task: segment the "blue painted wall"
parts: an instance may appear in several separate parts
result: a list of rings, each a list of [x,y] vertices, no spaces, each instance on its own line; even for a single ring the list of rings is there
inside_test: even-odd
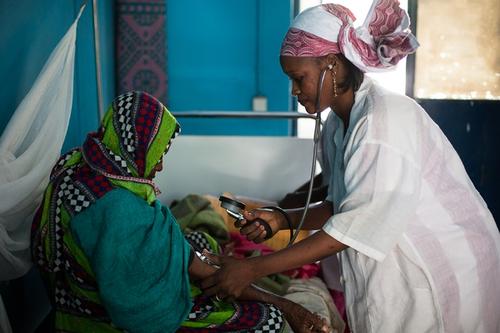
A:
[[[265,95],[268,99],[268,108],[269,112],[286,111],[291,109],[288,78],[283,74],[279,65],[279,52],[282,40],[288,28],[292,14],[292,1],[274,0],[240,0],[236,1],[218,0],[207,1],[201,0],[187,1],[167,1],[167,26],[168,96],[167,107],[173,111],[189,111],[200,110],[223,111],[248,111],[252,109],[252,98],[256,95]],[[249,135],[288,135],[291,131],[291,122],[284,120],[227,120],[189,119],[180,119],[184,134],[226,134]]]
[[[287,111],[293,108],[289,92],[289,82],[279,66],[279,48],[292,16],[292,2],[280,0],[241,0],[237,1],[215,0],[211,1],[195,0],[190,2],[180,1],[167,1],[167,50],[169,94],[168,107],[173,111],[200,110],[226,110],[247,111],[252,109],[252,97],[259,94],[267,96],[269,112]],[[0,2],[0,49],[3,60],[0,64],[0,74],[4,81],[10,81],[0,92],[4,106],[0,114],[0,131],[4,129],[16,107],[28,91],[52,50],[70,25],[78,10],[81,1],[55,0],[32,1],[26,0]],[[98,119],[91,4],[90,0],[78,27],[73,111],[63,151],[80,144],[88,131],[96,130]],[[288,120],[222,120],[190,119],[182,118],[183,134],[287,135],[291,133],[292,125]],[[114,85],[114,54],[113,1],[98,1],[104,105],[108,106],[115,94]]]
[[[19,103],[29,90],[51,52],[65,33],[73,21],[79,9],[81,1],[55,0],[32,1],[28,0],[0,1],[0,53],[2,57],[0,64],[0,73],[3,84],[0,90],[0,99],[4,102],[0,115],[0,129],[2,132]],[[70,124],[63,150],[81,144],[87,132],[95,130],[98,124],[97,93],[95,74],[95,63],[92,12],[92,1],[88,1],[87,6],[80,20],[77,35],[77,47],[75,63],[74,100]],[[98,7],[101,44],[101,58],[103,62],[103,87],[105,104],[109,104],[114,95],[114,72],[113,1],[99,1]]]

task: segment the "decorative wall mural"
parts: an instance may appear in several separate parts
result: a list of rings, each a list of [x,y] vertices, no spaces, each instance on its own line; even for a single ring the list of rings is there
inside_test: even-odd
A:
[[[116,5],[117,16],[116,21],[117,83],[117,90],[119,94],[133,90],[139,90],[147,92],[159,99],[162,103],[166,104],[167,94],[166,51],[166,0],[117,0]]]

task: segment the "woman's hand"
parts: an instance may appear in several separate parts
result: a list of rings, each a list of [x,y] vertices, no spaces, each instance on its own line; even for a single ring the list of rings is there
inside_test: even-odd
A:
[[[204,252],[204,255],[214,264],[220,267],[218,270],[208,277],[203,280],[200,285],[205,296],[214,296],[219,299],[228,299],[230,300],[238,298],[242,293],[252,282],[258,278],[257,272],[252,266],[249,260],[243,259],[237,259],[227,256],[220,256]]]
[[[281,212],[264,209],[255,209],[250,211],[244,211],[243,215],[245,219],[236,222],[234,226],[240,228],[240,233],[247,238],[247,239],[256,243],[260,243],[267,239],[271,238],[273,236],[280,230],[288,227],[286,220]],[[251,223],[249,223],[257,219],[261,219],[269,225],[272,231],[272,235],[267,235],[266,228],[258,221]]]

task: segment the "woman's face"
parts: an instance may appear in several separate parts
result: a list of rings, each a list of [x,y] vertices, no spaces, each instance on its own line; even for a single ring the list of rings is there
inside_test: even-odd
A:
[[[319,110],[316,110],[317,97],[318,93],[318,84],[322,71],[327,67],[327,63],[318,58],[310,57],[303,57],[281,56],[280,59],[281,66],[284,72],[292,81],[292,95],[297,96],[299,103],[304,106],[308,113],[313,114],[322,111],[330,106],[332,96],[331,91],[333,87],[329,73],[326,73],[321,94]]]
[[[153,180],[155,178],[156,174],[157,173],[163,170],[163,156],[158,163],[153,169],[151,172],[151,173],[147,178],[151,180]]]

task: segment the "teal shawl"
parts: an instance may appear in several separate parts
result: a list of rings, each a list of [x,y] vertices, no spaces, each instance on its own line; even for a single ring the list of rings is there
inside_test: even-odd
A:
[[[116,189],[109,192],[89,208],[73,218],[71,228],[75,239],[87,256],[94,272],[102,302],[116,326],[125,328],[132,332],[174,332],[188,314],[192,306],[190,294],[189,280],[187,276],[190,248],[170,211],[157,201],[151,206],[143,199],[129,191],[122,189]]]

